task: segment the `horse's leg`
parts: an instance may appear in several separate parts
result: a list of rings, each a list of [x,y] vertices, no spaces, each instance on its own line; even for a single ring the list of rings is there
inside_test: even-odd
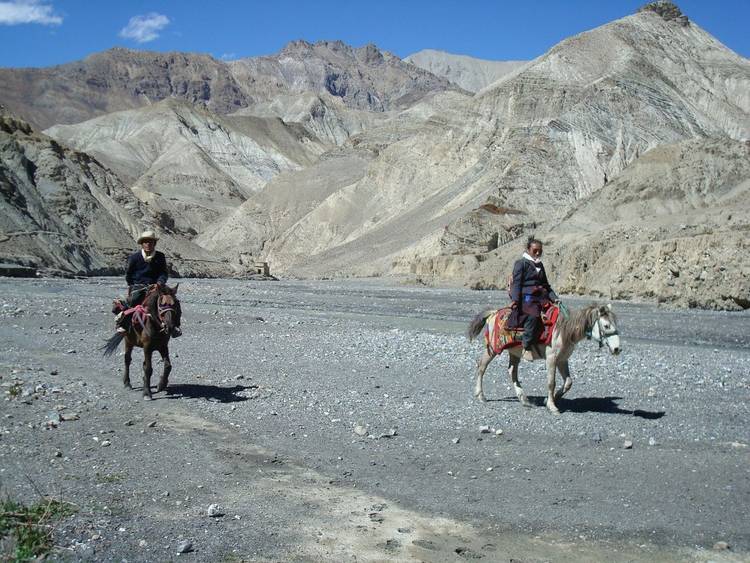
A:
[[[130,389],[132,388],[130,380],[130,366],[132,358],[132,352],[133,346],[130,341],[126,337],[125,341],[124,368],[123,383],[124,387]]]
[[[159,349],[164,365],[162,374],[157,388],[157,392],[160,392],[166,390],[168,385],[168,378],[172,368],[171,363],[169,357],[169,353],[167,344],[163,344]]]
[[[143,400],[151,400],[152,398],[150,387],[150,382],[153,370],[152,365],[152,356],[153,350],[150,345],[144,345],[143,349],[144,353],[143,374]]]
[[[548,395],[546,405],[549,411],[554,414],[560,414],[559,410],[555,404],[555,389],[557,365],[557,351],[552,348],[547,348],[546,360],[548,376]]]
[[[568,361],[567,360],[559,362],[557,367],[563,380],[563,386],[557,391],[555,395],[555,399],[557,400],[564,396],[571,388],[573,383],[572,377],[570,375]]]
[[[474,396],[479,400],[485,403],[486,399],[483,392],[483,377],[488,366],[495,356],[494,352],[490,351],[489,347],[485,347],[485,350],[482,356],[477,363],[477,374],[475,384]]]
[[[520,362],[520,357],[509,352],[509,366],[508,370],[514,390],[523,407],[531,407],[532,405],[529,401],[522,388],[518,376],[518,369]]]

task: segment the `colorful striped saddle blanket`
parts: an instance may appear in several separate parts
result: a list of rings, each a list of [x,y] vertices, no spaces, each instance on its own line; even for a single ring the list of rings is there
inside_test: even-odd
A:
[[[507,307],[498,310],[488,317],[484,330],[485,344],[492,349],[495,354],[501,354],[505,349],[521,345],[521,341],[523,333],[523,327],[517,328],[506,328],[507,323],[513,308]],[[546,346],[551,342],[554,329],[560,310],[558,306],[551,305],[543,312],[542,316],[543,330],[537,342]]]

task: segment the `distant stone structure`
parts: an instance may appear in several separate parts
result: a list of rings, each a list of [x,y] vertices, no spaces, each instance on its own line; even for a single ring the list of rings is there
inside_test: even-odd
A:
[[[270,276],[270,270],[268,262],[254,262],[254,273],[259,274],[266,276]]]

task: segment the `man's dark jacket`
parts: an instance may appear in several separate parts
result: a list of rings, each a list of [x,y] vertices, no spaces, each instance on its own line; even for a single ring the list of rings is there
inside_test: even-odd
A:
[[[126,282],[128,286],[137,285],[145,285],[157,283],[165,284],[168,278],[167,265],[165,255],[159,251],[155,251],[155,255],[148,263],[144,258],[140,250],[129,256],[126,275]]]
[[[543,301],[549,300],[553,301],[559,299],[548,282],[543,263],[536,264],[525,258],[515,261],[510,294],[512,300],[527,314],[539,314],[536,310]],[[526,311],[533,308],[534,312]]]

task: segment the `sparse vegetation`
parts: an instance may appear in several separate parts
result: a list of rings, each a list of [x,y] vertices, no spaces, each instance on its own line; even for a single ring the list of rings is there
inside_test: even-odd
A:
[[[9,387],[7,393],[10,397],[14,399],[21,395],[22,389],[21,385],[18,383],[14,383],[13,385]]]
[[[31,506],[27,506],[10,499],[5,499],[0,504],[0,558],[4,561],[13,561],[18,562],[31,560],[49,552],[53,548],[52,535],[53,529],[52,522],[68,516],[74,512],[71,504],[51,499],[45,499]]]
[[[104,474],[97,472],[96,475],[97,482],[102,483],[115,483],[120,482],[124,480],[124,476],[120,474],[115,473],[109,474]]]

